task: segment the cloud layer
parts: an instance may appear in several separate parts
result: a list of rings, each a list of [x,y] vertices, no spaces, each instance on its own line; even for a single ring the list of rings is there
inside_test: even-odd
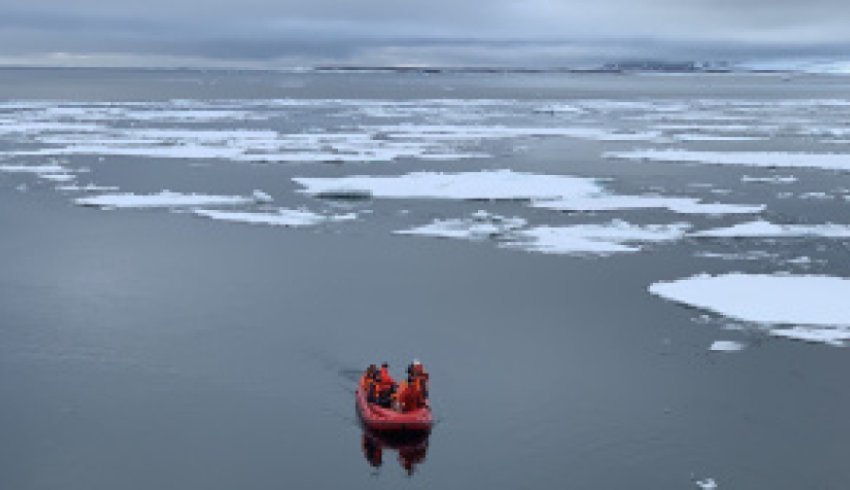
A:
[[[641,0],[483,0],[414,2],[410,0],[224,0],[213,3],[197,0],[148,0],[144,2],[77,0],[10,0],[0,5],[0,62],[67,64],[187,64],[270,67],[325,64],[398,64],[572,66],[624,59],[760,59],[782,57],[842,57],[850,52],[850,29],[846,28],[850,5],[844,0]]]

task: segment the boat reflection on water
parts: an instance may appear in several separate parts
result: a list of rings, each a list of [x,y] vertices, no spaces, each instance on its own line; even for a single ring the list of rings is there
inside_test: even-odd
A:
[[[427,454],[430,433],[426,432],[408,434],[400,433],[379,433],[363,426],[361,443],[363,454],[369,464],[376,469],[380,468],[383,463],[384,453],[388,450],[397,451],[399,463],[409,476],[413,475],[417,466],[425,461]]]

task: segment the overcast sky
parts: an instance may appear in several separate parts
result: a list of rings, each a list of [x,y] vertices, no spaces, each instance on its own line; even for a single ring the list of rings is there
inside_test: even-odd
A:
[[[455,65],[576,66],[631,59],[689,60],[754,60],[784,58],[850,58],[850,0],[345,0],[3,0],[0,4],[0,64],[127,65],[270,67],[332,65]]]

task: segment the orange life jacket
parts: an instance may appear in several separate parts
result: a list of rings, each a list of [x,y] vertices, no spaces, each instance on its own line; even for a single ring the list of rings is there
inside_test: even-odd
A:
[[[391,376],[387,368],[382,366],[380,370],[380,384],[385,386],[390,387],[396,384],[395,380]]]

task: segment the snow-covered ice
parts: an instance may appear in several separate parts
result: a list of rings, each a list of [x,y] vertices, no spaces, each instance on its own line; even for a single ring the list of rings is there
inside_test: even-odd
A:
[[[0,172],[15,173],[46,174],[63,174],[69,170],[61,165],[55,164],[31,165],[14,164],[4,164],[0,166]]]
[[[105,194],[78,198],[73,201],[79,205],[106,208],[161,208],[184,207],[220,206],[232,206],[256,203],[256,199],[252,196],[224,195],[216,195],[192,193],[181,193],[165,190],[155,194],[139,194],[127,193]]]
[[[709,164],[749,166],[775,168],[815,168],[833,170],[850,170],[850,154],[830,153],[813,153],[766,151],[697,151],[678,149],[643,149],[627,151],[611,151],[603,153],[605,157],[610,158],[640,161],[700,163]]]
[[[823,343],[836,346],[843,346],[846,341],[850,340],[850,328],[824,328],[797,326],[797,327],[774,329],[770,331],[771,335],[784,338],[815,343]]]
[[[556,254],[579,254],[602,255],[626,252],[635,252],[640,250],[639,243],[673,241],[682,237],[690,226],[686,223],[676,223],[668,225],[636,225],[620,220],[614,220],[604,224],[587,224],[555,227],[551,226],[541,226],[514,232],[509,235],[509,240],[502,246],[537,252]]]
[[[741,223],[728,227],[703,230],[692,233],[688,236],[703,238],[769,238],[794,237],[850,238],[850,225],[832,224],[803,225],[799,224],[777,224],[762,220],[757,220],[744,223]]]
[[[699,480],[695,482],[698,487],[702,490],[715,490],[719,487],[716,482],[713,478],[704,478],[706,479]]]
[[[396,176],[353,176],[337,178],[293,178],[295,182],[301,185],[307,194],[324,196],[343,195],[371,196],[381,198],[409,198],[475,200],[517,200],[582,198],[602,193],[603,189],[596,179],[556,175],[545,175],[516,172],[509,170],[451,173],[419,172]]]
[[[253,224],[257,224],[274,226],[299,227],[316,225],[330,219],[323,215],[309,211],[296,209],[286,209],[282,208],[272,212],[257,212],[235,211],[208,209],[197,209],[193,210],[193,214],[215,220]]]
[[[712,203],[705,203],[698,199],[694,198],[648,195],[629,196],[625,195],[593,195],[595,196],[534,201],[531,206],[535,207],[565,211],[602,211],[636,209],[649,209],[653,208],[666,209],[676,213],[687,214],[722,215],[731,214],[755,214],[765,210],[765,205],[755,205]]]
[[[741,177],[741,182],[750,183],[761,183],[784,184],[789,184],[797,182],[797,177],[790,175],[777,175],[765,177],[758,177],[745,175]]]
[[[682,214],[751,214],[761,212],[765,206],[715,203],[703,203],[699,199],[691,198],[656,196],[625,196],[610,194],[597,179],[558,175],[533,174],[503,170],[455,173],[420,172],[396,176],[353,176],[337,178],[296,178],[292,180],[304,187],[304,192],[318,197],[341,198],[349,197],[461,199],[466,200],[530,200],[533,207],[567,211],[602,211],[632,209],[663,208]]]
[[[480,240],[500,236],[510,231],[519,229],[526,225],[526,220],[516,217],[509,218],[480,210],[467,219],[452,219],[436,220],[429,224],[394,232],[398,234],[474,240]]]
[[[657,282],[648,287],[651,293],[669,300],[693,307],[711,311],[737,320],[761,324],[771,327],[791,326],[796,328],[772,329],[773,334],[790,338],[835,344],[848,338],[850,330],[850,310],[847,306],[847,300],[850,296],[850,279],[830,276],[731,273],[714,276],[703,274],[667,282]]]
[[[725,352],[723,353],[737,352],[745,349],[746,345],[738,341],[718,340],[710,344],[709,350],[713,352]]]
[[[41,179],[59,183],[64,182],[69,182],[77,178],[74,175],[65,173],[41,173],[37,175]]]
[[[723,135],[716,135],[700,133],[680,133],[671,136],[673,139],[686,142],[722,142],[745,141],[758,141],[767,139],[766,137],[760,136],[745,136]]]
[[[109,186],[97,185],[93,183],[89,183],[85,185],[71,184],[59,185],[55,187],[55,190],[69,192],[84,192],[88,193],[99,192],[111,192],[118,191],[120,187],[114,186]]]
[[[366,129],[374,130],[392,139],[456,141],[516,138],[525,137],[547,137],[555,136],[604,141],[652,141],[660,137],[660,132],[656,131],[630,132],[611,130],[606,128],[586,127],[525,127],[500,126],[400,124],[399,125],[367,126]]]

